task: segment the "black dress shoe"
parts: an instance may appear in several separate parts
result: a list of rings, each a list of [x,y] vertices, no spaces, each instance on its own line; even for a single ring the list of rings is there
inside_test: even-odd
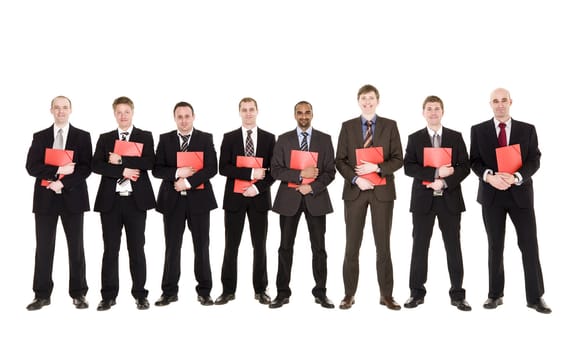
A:
[[[455,306],[458,309],[462,311],[471,311],[472,309],[468,302],[464,299],[460,299],[462,300],[453,300],[451,301],[451,305]]]
[[[273,309],[282,307],[284,305],[289,303],[289,298],[287,297],[281,297],[277,296],[269,305],[269,308]]]
[[[136,301],[137,309],[140,310],[145,310],[149,309],[150,305],[148,300],[144,297],[135,299]]]
[[[500,297],[496,298],[489,298],[484,302],[483,307],[486,309],[494,309],[503,304],[503,299]]]
[[[38,310],[45,306],[50,305],[51,302],[49,298],[36,298],[26,307],[28,311],[33,311]]]
[[[166,296],[168,295],[163,295],[155,302],[155,306],[165,306],[170,304],[170,303],[178,301],[178,296],[176,295]]]
[[[112,306],[116,305],[116,303],[115,299],[104,299],[98,303],[97,311],[102,311],[109,310]]]
[[[213,300],[212,300],[211,296],[203,296],[199,295],[197,298],[198,302],[200,302],[201,305],[206,306],[210,306],[214,304]]]
[[[541,297],[537,302],[532,304],[528,303],[527,305],[528,307],[536,310],[537,312],[545,314],[550,314],[552,311],[547,305],[543,299]]]
[[[396,302],[392,296],[381,296],[380,300],[380,304],[383,305],[385,305],[388,309],[393,310],[400,310],[401,308],[401,306]]]
[[[260,303],[261,304],[268,305],[271,303],[271,299],[269,295],[264,291],[265,292],[257,293],[255,295],[255,299],[259,301]]]
[[[324,308],[326,308],[331,309],[335,307],[333,303],[326,297],[328,296],[323,296],[321,297],[315,297],[315,303],[320,305]]]
[[[343,310],[350,309],[355,302],[354,296],[350,296],[346,295],[341,302],[339,306],[339,308]]]
[[[88,303],[85,298],[84,296],[79,296],[81,297],[73,298],[73,303],[77,309],[85,309],[89,307]]]
[[[411,297],[404,303],[404,307],[407,308],[415,308],[420,305],[424,303],[424,298],[420,297]]]
[[[230,301],[235,300],[235,294],[229,294],[223,293],[225,294],[221,294],[215,301],[215,304],[218,305],[222,305],[226,304]]]

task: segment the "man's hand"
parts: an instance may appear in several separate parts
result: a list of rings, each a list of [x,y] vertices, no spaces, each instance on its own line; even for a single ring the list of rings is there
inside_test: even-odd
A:
[[[301,184],[303,185],[299,185],[296,189],[296,191],[300,192],[303,195],[307,195],[311,193],[312,193],[312,188],[310,184]]]
[[[359,188],[362,191],[370,190],[374,189],[374,186],[371,181],[361,177],[358,177],[355,183]]]
[[[452,167],[449,163],[448,165],[440,166],[442,167],[438,168],[438,174],[440,178],[445,178],[451,175],[453,175],[454,171],[454,167]]]
[[[354,170],[355,170],[355,172],[358,176],[365,175],[370,173],[377,172],[378,168],[379,168],[377,164],[371,163],[363,160],[361,165],[357,165]]]
[[[440,190],[444,189],[444,184],[443,180],[439,179],[434,180],[436,181],[430,183],[425,187],[430,188],[436,191],[440,191]]]
[[[137,181],[140,175],[140,170],[138,169],[125,168],[123,171],[123,177],[131,180],[132,181]]]
[[[63,183],[59,180],[55,181],[51,181],[47,187],[49,189],[55,192],[56,193],[61,193],[64,187]]]
[[[300,175],[303,178],[316,179],[319,173],[319,169],[317,167],[311,166],[301,170]]]
[[[191,167],[182,167],[177,169],[177,177],[180,178],[187,178],[191,176],[195,173],[195,170]]]
[[[250,185],[250,186],[246,188],[242,194],[245,197],[255,197],[258,193],[255,188],[254,186]]]
[[[111,152],[109,152],[109,156],[108,163],[116,165],[121,164],[122,158],[121,156],[115,153]]]
[[[58,167],[57,174],[66,175],[72,174],[74,171],[75,167],[75,163],[71,163],[61,166]]]
[[[179,192],[184,191],[190,189],[187,184],[185,179],[184,178],[180,178],[174,182],[174,187],[175,191]]]
[[[508,189],[512,186],[511,185],[508,180],[505,179],[501,174],[502,173],[498,173],[494,175],[489,174],[486,176],[486,180],[490,185],[499,190],[503,191]],[[513,182],[513,175],[509,175],[512,179]]]
[[[266,169],[264,168],[254,168],[253,171],[253,179],[260,180],[264,179],[264,178],[266,174]]]

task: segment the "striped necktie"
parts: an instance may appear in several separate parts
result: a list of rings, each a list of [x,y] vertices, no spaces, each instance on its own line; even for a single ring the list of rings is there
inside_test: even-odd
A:
[[[308,134],[307,132],[303,132],[301,133],[302,137],[300,148],[301,151],[308,151],[308,144],[307,140]]]
[[[367,127],[365,135],[363,147],[365,148],[373,146],[372,145],[372,121],[368,120],[366,124],[367,124]]]

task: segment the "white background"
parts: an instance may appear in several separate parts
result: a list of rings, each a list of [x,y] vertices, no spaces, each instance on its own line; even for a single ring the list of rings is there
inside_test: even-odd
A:
[[[573,6],[565,1],[487,1],[479,3],[452,1],[340,1],[330,2],[296,1],[284,3],[262,1],[148,2],[3,1],[0,7],[0,91],[4,132],[1,138],[4,205],[0,241],[2,348],[30,348],[41,346],[52,349],[120,347],[246,347],[294,349],[300,347],[356,348],[450,346],[485,348],[516,342],[523,347],[538,348],[568,343],[570,348],[578,346],[574,325],[578,310],[578,245],[576,172],[567,165],[576,163],[578,72],[577,34],[580,30]],[[33,180],[23,168],[33,132],[51,126],[50,99],[63,93],[74,103],[70,123],[91,132],[94,146],[99,134],[116,128],[110,103],[123,94],[135,101],[134,125],[158,134],[175,129],[171,108],[181,99],[193,104],[196,114],[195,127],[213,134],[217,151],[224,133],[240,126],[237,103],[244,96],[255,97],[259,106],[258,125],[278,135],[295,127],[292,107],[302,98],[314,104],[314,127],[331,134],[336,145],[341,123],[359,114],[355,93],[366,82],[375,85],[381,93],[378,114],[397,120],[404,148],[409,134],[425,125],[420,108],[425,95],[438,94],[445,103],[444,125],[462,132],[468,148],[470,126],[491,117],[489,93],[498,86],[509,88],[513,97],[512,117],[536,124],[543,156],[541,170],[534,176],[539,245],[546,289],[545,299],[555,312],[547,316],[526,308],[522,266],[512,225],[508,224],[505,255],[506,283],[504,305],[493,312],[480,307],[487,296],[487,241],[476,196],[477,178],[471,174],[462,185],[467,208],[461,224],[467,298],[474,310],[464,314],[449,305],[449,282],[440,232],[436,229],[431,244],[427,302],[417,309],[393,312],[380,305],[370,224],[365,231],[360,261],[361,273],[355,306],[349,311],[323,309],[313,303],[309,245],[305,223],[301,223],[295,249],[291,303],[279,310],[271,310],[253,301],[249,231],[245,230],[239,257],[239,279],[236,300],[225,306],[202,307],[195,300],[191,237],[185,232],[179,302],[168,307],[137,311],[131,296],[127,254],[124,242],[120,255],[121,288],[117,306],[107,312],[95,312],[100,296],[101,228],[97,213],[85,214],[85,242],[90,310],[75,310],[68,295],[68,267],[64,235],[59,224],[52,304],[38,312],[27,312],[24,307],[33,299],[32,284],[35,239],[32,206]],[[395,277],[394,297],[401,305],[408,296],[408,275],[411,247],[411,217],[408,211],[411,181],[400,169],[396,174],[397,193],[391,243]],[[335,212],[327,217],[328,295],[337,305],[343,296],[342,269],[345,235],[341,195],[342,179],[339,174],[330,189]],[[164,247],[161,215],[150,210],[147,223],[148,287],[152,304],[160,294]],[[212,211],[210,251],[214,284],[213,298],[221,293],[220,273],[223,254],[223,210]],[[279,236],[278,215],[271,213],[268,245],[270,293],[274,298]],[[211,180],[220,206],[225,180],[219,174]],[[92,207],[100,176],[94,174],[88,179]],[[152,180],[156,191],[160,181]]]

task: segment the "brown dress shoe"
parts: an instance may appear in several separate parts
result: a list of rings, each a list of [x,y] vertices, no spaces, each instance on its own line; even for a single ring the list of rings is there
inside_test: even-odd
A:
[[[380,299],[380,304],[383,305],[392,310],[400,310],[401,308],[401,306],[394,300],[392,296],[384,297],[383,295]]]
[[[355,302],[354,297],[355,296],[348,296],[348,295],[344,297],[339,306],[339,308],[344,310],[349,309],[350,309]]]

